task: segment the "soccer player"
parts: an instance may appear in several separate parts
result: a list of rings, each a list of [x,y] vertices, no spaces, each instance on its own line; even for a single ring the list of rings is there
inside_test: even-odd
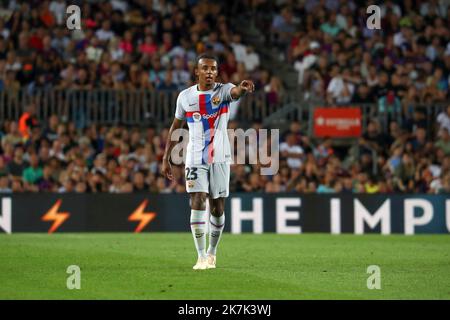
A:
[[[198,255],[198,259],[193,269],[202,270],[216,267],[216,251],[224,226],[225,220],[224,209],[225,199],[229,194],[229,188],[231,153],[227,130],[229,115],[230,102],[235,101],[248,92],[254,92],[254,83],[249,80],[244,80],[237,86],[230,83],[224,84],[215,82],[218,75],[218,61],[214,56],[202,55],[197,58],[195,73],[198,80],[197,84],[184,90],[178,95],[174,120],[170,128],[162,165],[162,172],[168,179],[173,180],[171,169],[170,156],[173,147],[179,142],[170,140],[173,131],[182,127],[186,120],[188,124],[189,134],[185,164],[186,191],[190,194],[191,212],[190,219],[191,229]],[[210,230],[209,237],[209,246],[206,252],[206,223],[209,223]],[[211,218],[207,221],[206,203],[209,199]]]

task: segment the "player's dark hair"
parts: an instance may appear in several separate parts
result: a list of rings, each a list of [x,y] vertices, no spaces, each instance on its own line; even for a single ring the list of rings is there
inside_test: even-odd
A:
[[[199,55],[196,59],[196,63],[195,66],[197,69],[200,60],[202,59],[206,59],[215,60],[217,63],[218,65],[219,61],[218,58],[216,56],[209,54],[205,54],[207,53]]]

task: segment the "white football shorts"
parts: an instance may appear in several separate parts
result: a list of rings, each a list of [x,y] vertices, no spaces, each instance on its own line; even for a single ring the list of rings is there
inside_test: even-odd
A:
[[[228,197],[229,193],[230,171],[230,163],[211,163],[213,164],[193,165],[185,166],[186,189],[188,193],[192,193],[199,192],[208,193],[210,198],[214,199],[224,197]]]

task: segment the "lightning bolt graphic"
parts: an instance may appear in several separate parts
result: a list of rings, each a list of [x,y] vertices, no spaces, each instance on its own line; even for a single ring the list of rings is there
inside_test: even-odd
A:
[[[50,234],[57,230],[59,226],[63,224],[70,216],[71,215],[67,212],[58,212],[59,207],[61,206],[62,201],[60,198],[47,213],[43,216],[41,217],[42,221],[53,221],[53,225],[51,227],[48,232]]]
[[[128,218],[129,221],[141,221],[135,230],[135,233],[139,233],[146,225],[156,217],[156,213],[152,212],[144,212],[144,210],[148,204],[148,200],[144,200],[139,206]]]

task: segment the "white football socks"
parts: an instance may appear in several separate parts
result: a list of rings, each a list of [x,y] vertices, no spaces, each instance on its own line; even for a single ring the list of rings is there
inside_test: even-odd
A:
[[[205,249],[206,247],[206,234],[205,230],[206,228],[207,214],[207,210],[193,210],[192,208],[190,219],[191,229],[193,236],[195,245],[198,253],[198,257],[206,257]]]
[[[209,237],[209,241],[208,254],[215,255],[216,255],[216,250],[222,234],[222,232],[224,228],[225,218],[225,214],[223,214],[219,217],[218,217],[211,215],[210,216],[209,226],[210,230]]]

